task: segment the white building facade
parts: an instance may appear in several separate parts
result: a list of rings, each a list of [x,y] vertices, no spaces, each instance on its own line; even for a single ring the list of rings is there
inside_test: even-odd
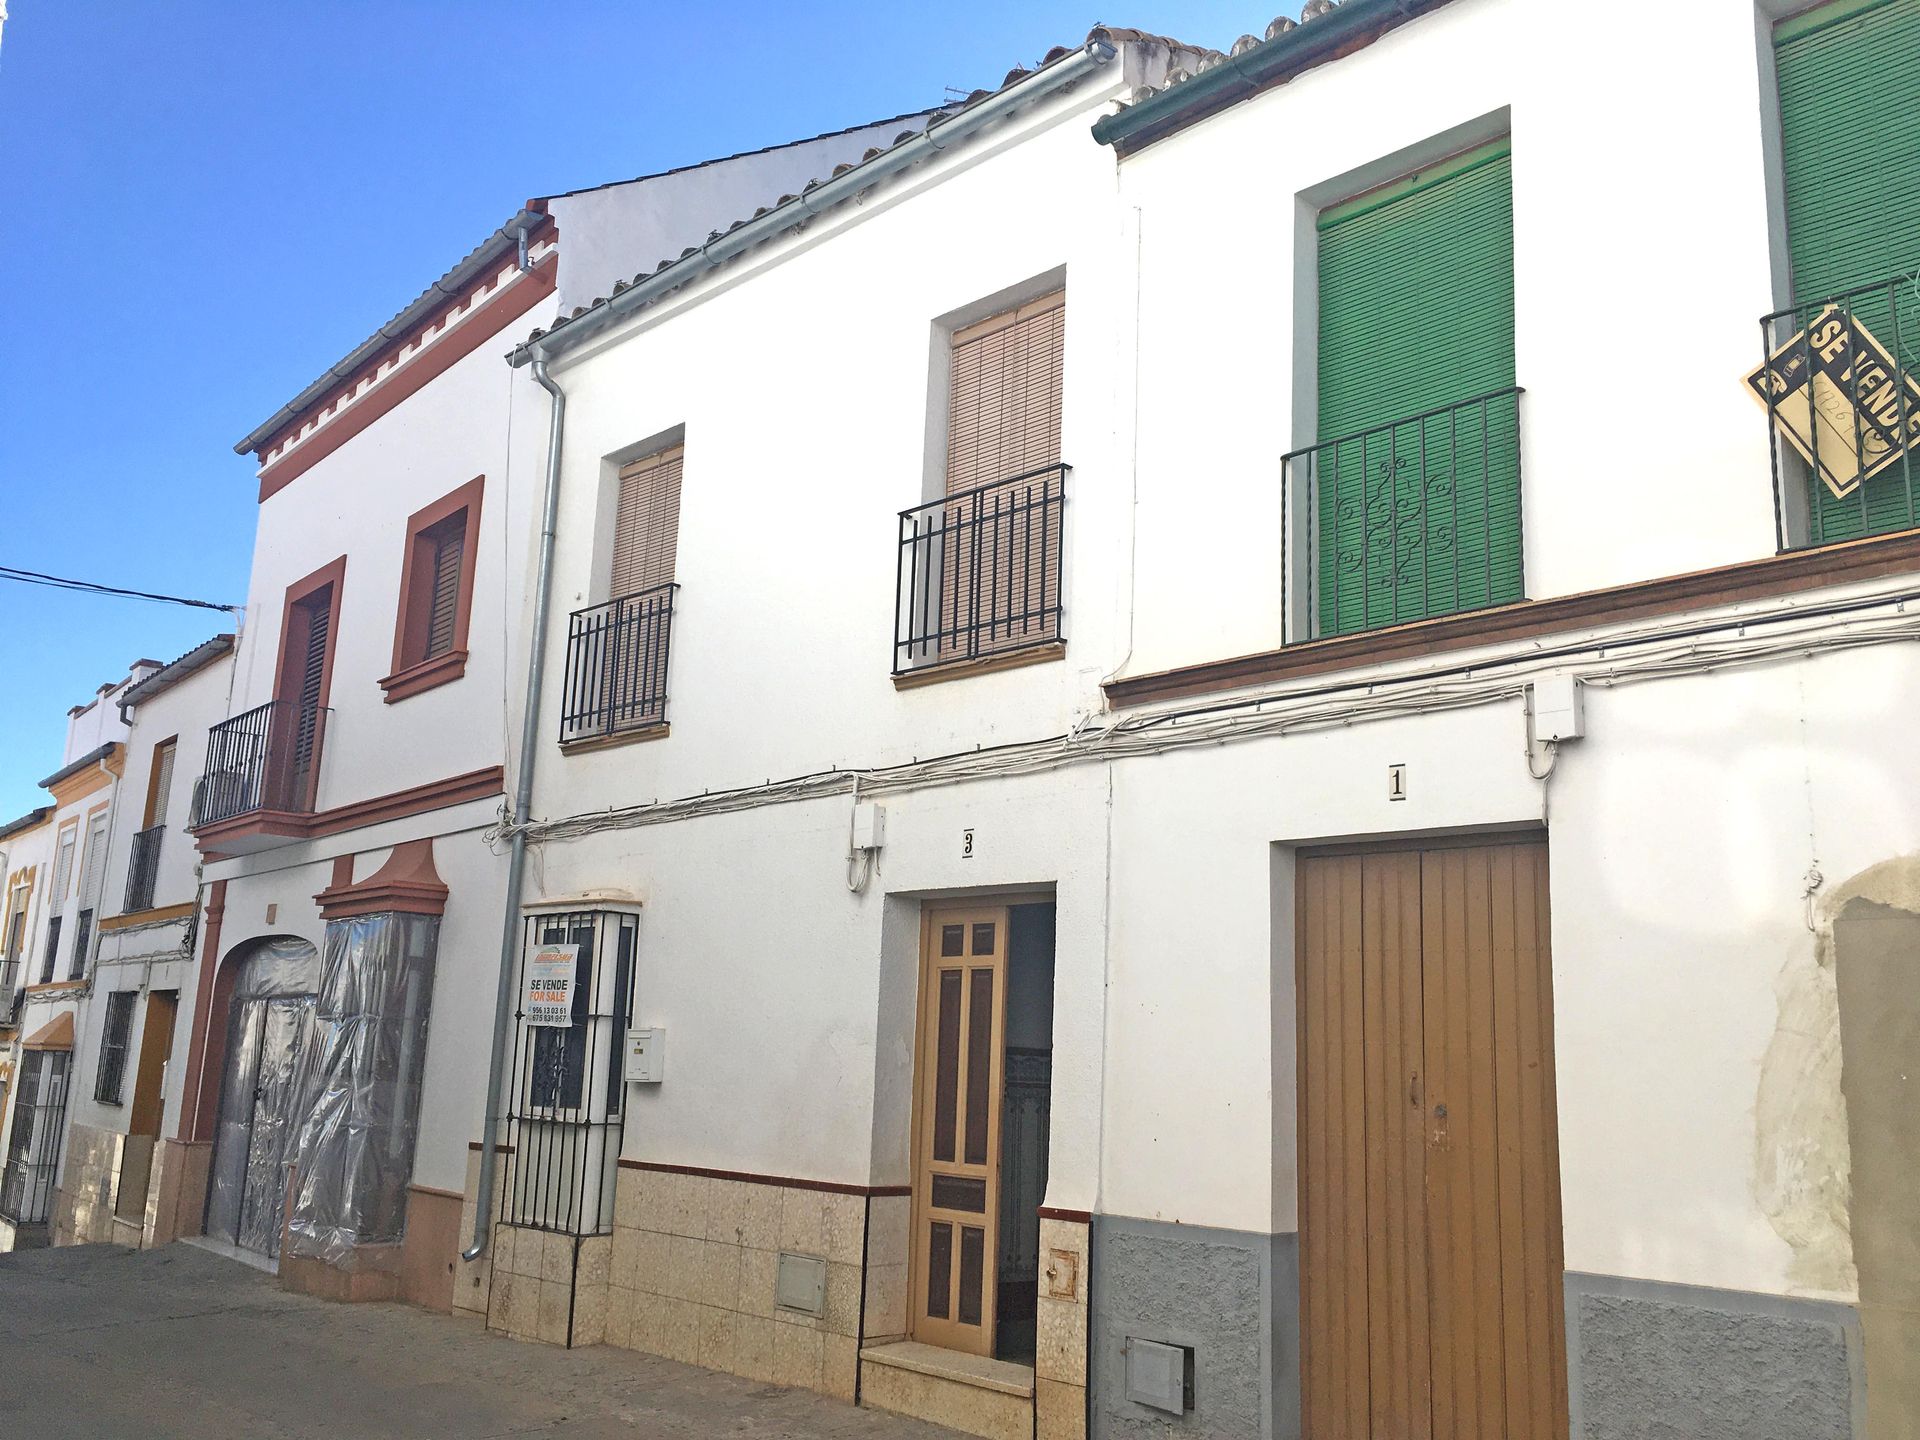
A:
[[[1902,742],[1916,550],[1905,451],[1908,274],[1920,239],[1886,150],[1831,122],[1848,88],[1904,115],[1920,12],[1905,0],[1779,14],[1735,0],[1689,7],[1658,47],[1521,0],[1351,1],[1213,56],[1109,31],[950,117],[539,333],[515,353],[566,396],[546,669],[526,841],[525,930],[502,1110],[488,1321],[514,1334],[625,1344],[998,1434],[1619,1435],[1653,1414],[1692,1434],[1901,1435],[1913,1428],[1912,1206],[1894,1177],[1914,1138],[1898,1080],[1914,1032],[1911,766]],[[1687,94],[1686,115],[1619,104],[1623,73],[1647,93]],[[1693,380],[1622,405],[1661,373],[1654,351]]]

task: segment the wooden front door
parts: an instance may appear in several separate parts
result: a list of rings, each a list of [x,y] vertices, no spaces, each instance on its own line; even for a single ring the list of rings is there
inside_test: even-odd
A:
[[[1546,846],[1532,842],[1301,856],[1297,872],[1302,1367],[1305,1433],[1326,1440],[1538,1440],[1567,1435],[1562,1249],[1553,1061]]]
[[[923,920],[915,1143],[912,1326],[914,1339],[988,1357],[994,1350],[1008,918],[1007,906],[930,907]]]

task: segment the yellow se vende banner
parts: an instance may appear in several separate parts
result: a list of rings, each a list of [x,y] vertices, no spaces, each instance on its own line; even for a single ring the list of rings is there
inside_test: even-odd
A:
[[[1896,462],[1920,434],[1920,386],[1857,318],[1831,305],[1745,379],[1750,390],[1768,409],[1781,436],[1811,464],[1834,496],[1841,499]]]

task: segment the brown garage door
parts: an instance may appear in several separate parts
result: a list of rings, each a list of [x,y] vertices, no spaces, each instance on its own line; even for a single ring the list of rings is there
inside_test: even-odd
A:
[[[1304,1433],[1321,1440],[1539,1440],[1567,1435],[1561,1232],[1553,1070],[1546,846],[1530,842],[1302,855],[1298,867],[1298,987]]]

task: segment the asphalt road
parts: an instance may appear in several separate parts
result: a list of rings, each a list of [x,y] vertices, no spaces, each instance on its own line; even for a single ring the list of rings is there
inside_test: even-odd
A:
[[[38,1440],[278,1440],[282,1437],[490,1440],[494,1437],[791,1437],[800,1440],[954,1440],[952,1432],[826,1399],[605,1346],[573,1351],[509,1340],[462,1321],[395,1304],[338,1304],[283,1292],[270,1276],[189,1246],[177,1244],[142,1253],[91,1245],[0,1256],[0,1436],[31,1436]]]

